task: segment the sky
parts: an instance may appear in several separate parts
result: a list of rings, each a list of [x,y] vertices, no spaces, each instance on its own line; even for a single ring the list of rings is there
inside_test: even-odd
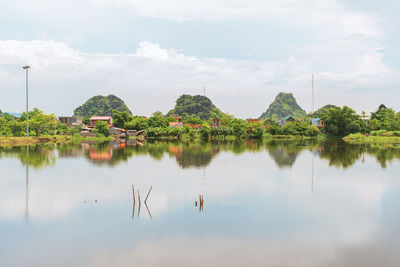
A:
[[[29,63],[29,105],[57,115],[72,115],[74,110],[92,96],[114,94],[123,99],[135,115],[149,115],[158,110],[165,113],[172,109],[177,98],[183,94],[203,94],[204,86],[206,95],[223,111],[242,118],[259,117],[279,92],[291,92],[306,112],[312,111],[311,75],[315,75],[315,108],[328,104],[347,105],[358,111],[374,112],[381,103],[400,110],[400,43],[398,11],[400,7],[399,0],[311,0],[133,0],[0,0],[0,110],[19,113],[25,109],[25,74],[21,67]]]

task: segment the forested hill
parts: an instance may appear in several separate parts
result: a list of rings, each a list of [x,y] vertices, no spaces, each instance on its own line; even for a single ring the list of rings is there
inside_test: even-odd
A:
[[[292,93],[281,93],[276,96],[275,100],[271,103],[266,111],[261,115],[259,119],[264,120],[268,118],[272,119],[277,120],[281,119],[286,116],[291,116],[297,118],[301,118],[306,116],[306,112],[297,104],[296,100],[292,94]]]
[[[205,96],[197,95],[193,96],[189,95],[182,95],[176,100],[176,104],[174,108],[167,113],[168,116],[175,114],[179,115],[184,119],[192,117],[198,117],[204,120],[217,117],[219,118],[227,115],[219,110],[212,102],[210,99]]]
[[[336,105],[332,105],[328,104],[329,105],[326,105],[320,108],[313,113],[309,113],[313,116],[312,117],[316,118],[320,118],[324,116],[324,115],[328,113],[329,109],[338,107]]]
[[[117,110],[122,112],[126,111],[132,114],[132,113],[123,101],[119,98],[114,95],[103,96],[99,95],[93,97],[86,101],[83,105],[79,107],[74,110],[74,115],[83,117],[100,116],[113,116],[112,111]]]

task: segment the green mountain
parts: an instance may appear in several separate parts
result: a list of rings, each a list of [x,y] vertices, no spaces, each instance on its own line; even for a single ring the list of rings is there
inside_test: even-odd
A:
[[[112,111],[117,110],[122,112],[126,111],[132,114],[132,113],[123,101],[119,98],[114,95],[103,96],[99,95],[93,97],[88,100],[81,106],[80,106],[74,110],[74,115],[83,117],[100,116],[113,116]]]
[[[193,96],[189,95],[182,95],[176,100],[176,104],[174,108],[167,113],[167,116],[172,116],[170,115],[176,114],[180,116],[185,119],[192,117],[198,117],[205,120],[212,118],[225,116],[228,115],[222,112],[214,105],[210,99],[204,96],[198,95]]]
[[[316,118],[320,118],[324,116],[323,115],[327,113],[329,109],[334,108],[339,106],[333,105],[327,104],[329,105],[326,105],[320,108],[313,113],[310,113],[312,117]]]
[[[260,116],[259,120],[264,120],[268,118],[272,119],[277,120],[281,119],[286,116],[291,116],[295,118],[301,118],[306,116],[306,112],[297,104],[296,100],[292,94],[292,93],[281,93],[276,96],[275,100],[271,103],[266,111]]]

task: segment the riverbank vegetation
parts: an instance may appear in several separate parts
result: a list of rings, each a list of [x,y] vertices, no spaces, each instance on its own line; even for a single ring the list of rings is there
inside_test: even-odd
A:
[[[29,112],[29,135],[36,138],[24,139],[26,127],[26,118],[24,113],[18,118],[6,113],[0,113],[0,135],[2,144],[32,143],[39,143],[45,140],[77,140],[83,139],[82,130],[91,131],[90,135],[94,139],[108,138],[110,132],[118,135],[118,130],[109,131],[111,127],[127,130],[135,130],[141,138],[155,140],[194,140],[198,139],[222,141],[244,139],[303,139],[330,136],[343,138],[347,141],[354,140],[362,141],[389,140],[398,141],[398,133],[400,129],[400,113],[396,113],[393,109],[381,105],[377,111],[368,116],[363,112],[360,116],[352,109],[346,106],[342,107],[327,105],[313,113],[307,114],[300,107],[292,95],[280,93],[268,110],[258,119],[241,119],[220,111],[207,97],[183,95],[177,99],[175,107],[165,115],[159,111],[153,113],[150,117],[134,116],[122,101],[113,96],[106,98],[95,97],[82,107],[83,115],[94,114],[99,115],[112,114],[112,127],[109,122],[97,121],[95,127],[88,129],[78,125],[70,127],[58,121],[54,114],[47,114],[37,109]],[[311,124],[313,118],[317,118],[324,123]],[[89,118],[82,119],[84,124],[89,124]],[[118,109],[110,110],[115,106],[121,107]],[[293,115],[283,117],[286,114]]]
[[[35,108],[34,110],[29,112],[28,115],[29,137],[26,137],[26,114],[23,112],[21,117],[17,118],[6,113],[0,114],[0,146],[8,146],[10,145],[15,146],[45,143],[79,142],[84,141],[102,141],[111,140],[112,138],[107,137],[108,133],[108,125],[105,133],[103,125],[95,126],[94,132],[97,134],[89,137],[85,137],[79,134],[82,130],[82,126],[74,127],[70,127],[58,121],[54,114],[47,114]]]

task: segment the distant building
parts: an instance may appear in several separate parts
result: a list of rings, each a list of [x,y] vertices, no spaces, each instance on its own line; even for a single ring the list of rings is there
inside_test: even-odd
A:
[[[183,123],[181,122],[169,122],[169,126],[172,128],[178,127],[182,127],[183,125]]]
[[[94,116],[90,118],[90,124],[87,126],[90,128],[94,128],[96,125],[97,121],[106,121],[111,128],[112,126],[112,117],[110,116]]]
[[[201,124],[185,124],[185,125],[190,127],[199,131],[202,126]]]
[[[282,126],[286,125],[286,123],[295,121],[295,120],[294,118],[290,116],[285,116],[287,117],[282,118],[284,119],[278,120],[278,124]]]
[[[253,119],[249,118],[251,119],[247,119],[247,123],[251,124],[252,123],[260,123],[260,120],[258,119]]]
[[[368,125],[369,125],[370,121],[370,116],[363,114],[362,113],[361,117],[364,122]]]
[[[211,127],[219,127],[220,125],[220,119],[216,118],[215,117],[212,121]]]
[[[83,123],[83,118],[79,117],[72,116],[74,117],[59,117],[58,121],[64,124],[65,124],[70,127],[75,126],[81,126]]]
[[[119,134],[126,133],[126,130],[124,129],[119,128],[115,127],[110,127],[109,130],[109,134],[112,135],[117,135]]]
[[[181,118],[182,117],[176,114],[174,114],[170,116],[176,120],[176,122],[179,122]]]
[[[320,128],[324,127],[324,124],[322,119],[320,118],[315,118],[311,120],[311,125],[316,127]]]

